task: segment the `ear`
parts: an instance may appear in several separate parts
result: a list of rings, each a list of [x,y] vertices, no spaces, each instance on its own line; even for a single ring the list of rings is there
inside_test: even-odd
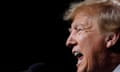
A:
[[[106,47],[109,48],[115,45],[120,37],[120,33],[112,33],[108,35],[107,34],[106,41]]]

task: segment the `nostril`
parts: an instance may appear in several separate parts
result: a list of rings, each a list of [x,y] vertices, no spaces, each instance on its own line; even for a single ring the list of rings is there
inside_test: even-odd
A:
[[[66,46],[72,49],[77,43],[76,41],[67,41],[66,44]]]

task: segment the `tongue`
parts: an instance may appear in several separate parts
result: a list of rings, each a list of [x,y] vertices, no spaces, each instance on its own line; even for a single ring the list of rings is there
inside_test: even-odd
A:
[[[78,58],[77,67],[80,63],[81,64],[83,57],[84,56],[82,56]]]
[[[82,60],[83,58],[83,56],[79,57],[79,60]]]

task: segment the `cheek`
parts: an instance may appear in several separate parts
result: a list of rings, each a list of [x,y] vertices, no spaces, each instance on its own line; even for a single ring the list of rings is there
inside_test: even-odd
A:
[[[93,55],[95,44],[95,36],[94,38],[92,34],[83,34],[80,36],[79,37],[78,41],[79,39],[79,47],[81,51],[84,55],[84,61],[83,62],[84,66],[81,66],[84,67],[84,70],[89,70],[93,69],[94,65],[93,64],[95,63],[95,59],[93,58],[94,56],[93,57],[94,53]],[[79,68],[81,69],[81,67]],[[79,71],[78,70],[78,72],[79,72]]]
[[[77,36],[79,45],[81,49],[82,50],[86,51],[91,50],[91,49],[94,45],[95,43],[95,39],[94,41],[95,37],[94,38],[92,34],[88,34],[84,33],[82,34]]]
[[[100,35],[93,33],[84,33],[82,34],[77,37],[78,39],[79,46],[81,50],[82,51],[87,54],[90,55],[88,54],[96,53],[102,51],[104,47],[103,48],[104,44],[103,37],[100,36]]]

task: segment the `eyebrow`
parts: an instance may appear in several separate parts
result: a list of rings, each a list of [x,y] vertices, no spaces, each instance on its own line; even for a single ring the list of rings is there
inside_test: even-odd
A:
[[[88,29],[92,28],[92,24],[87,23],[87,24],[75,23],[73,24],[72,24],[70,28],[71,28],[70,31],[71,31],[72,27],[80,27],[84,29]]]
[[[70,26],[72,27],[80,27],[78,26],[85,27],[89,25],[87,23],[87,25],[79,23],[75,23]]]

